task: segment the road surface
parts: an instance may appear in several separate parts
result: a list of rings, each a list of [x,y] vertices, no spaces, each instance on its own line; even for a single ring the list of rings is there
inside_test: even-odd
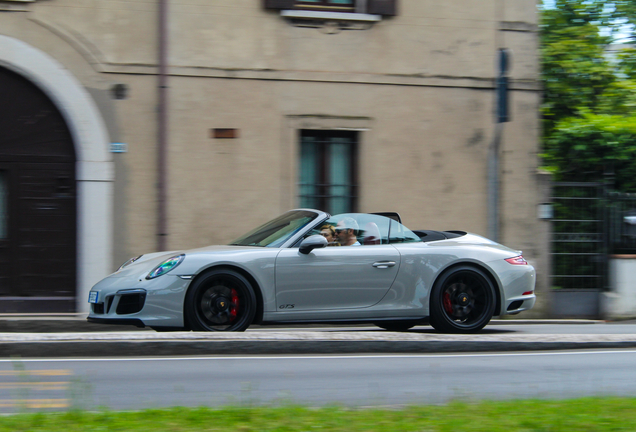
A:
[[[599,395],[623,395],[636,396],[636,350],[606,350],[602,351],[574,351],[425,355],[272,356],[237,356],[215,357],[15,360],[0,360],[0,412],[16,412],[22,410],[65,410],[71,408],[124,410],[176,406],[204,406],[280,404],[292,403],[313,406],[322,406],[336,403],[349,406],[392,406],[408,404],[438,404],[454,399],[470,400],[532,398],[552,399]]]

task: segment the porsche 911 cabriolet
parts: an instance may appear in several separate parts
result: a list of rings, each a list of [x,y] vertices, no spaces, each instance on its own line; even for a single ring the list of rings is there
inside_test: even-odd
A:
[[[470,333],[479,331],[495,316],[518,313],[532,308],[535,303],[535,269],[523,258],[522,253],[477,235],[459,231],[410,230],[403,225],[397,213],[350,213],[333,216],[321,210],[297,209],[285,213],[226,245],[179,251],[148,253],[128,260],[115,272],[96,284],[89,293],[90,312],[87,318],[90,322],[147,326],[156,330],[243,331],[253,324],[318,323],[371,323],[389,331],[405,331],[416,325],[429,324],[442,333]]]

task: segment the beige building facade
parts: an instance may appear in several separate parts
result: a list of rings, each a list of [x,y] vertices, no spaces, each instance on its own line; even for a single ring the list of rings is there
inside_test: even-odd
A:
[[[507,48],[512,54],[510,77],[510,121],[503,126],[499,156],[499,241],[522,251],[538,270],[537,293],[546,292],[549,267],[549,229],[537,216],[537,206],[547,200],[545,180],[538,173],[540,87],[538,61],[537,6],[535,0],[319,0],[314,2],[262,0],[120,0],[38,0],[34,1],[0,1],[0,67],[13,79],[25,78],[52,101],[67,124],[75,151],[76,259],[73,292],[59,295],[67,300],[59,311],[88,311],[86,299],[89,287],[130,257],[161,248],[175,250],[228,242],[251,228],[287,210],[312,202],[360,212],[397,211],[406,225],[414,229],[458,229],[488,235],[488,157],[495,135],[495,84],[498,49]],[[5,279],[3,295],[16,300],[7,312],[34,310],[58,294],[38,295],[40,303],[28,302],[29,288],[18,284],[24,273],[17,269]],[[12,219],[6,217],[8,250],[27,250],[19,238],[25,230],[11,227]],[[11,147],[0,141],[7,172],[20,171],[24,161],[12,163]],[[344,152],[321,157],[317,152],[326,141]],[[320,201],[325,181],[340,201]],[[5,180],[6,193],[20,194],[20,188]],[[346,168],[346,178],[336,178],[338,163]],[[540,317],[545,308],[540,298],[533,314]],[[12,254],[0,252],[0,259],[11,264]],[[161,32],[165,37],[163,69],[161,62]],[[314,189],[305,187],[307,178],[314,178]],[[2,100],[6,110],[14,101]],[[162,32],[161,9],[166,19]],[[343,181],[348,189],[336,190]],[[159,168],[164,154],[165,170]]]

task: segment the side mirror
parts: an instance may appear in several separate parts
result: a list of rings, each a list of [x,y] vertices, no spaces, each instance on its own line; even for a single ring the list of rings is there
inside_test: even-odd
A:
[[[317,248],[322,248],[326,247],[328,243],[325,237],[321,235],[312,235],[302,241],[299,248],[299,252],[303,254],[309,254],[313,250]]]

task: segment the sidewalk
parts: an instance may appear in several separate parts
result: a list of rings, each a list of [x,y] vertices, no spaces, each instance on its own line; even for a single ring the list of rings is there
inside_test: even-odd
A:
[[[84,316],[73,315],[58,315],[0,316],[0,358],[89,357],[206,355],[328,354],[385,353],[443,353],[599,349],[622,348],[636,348],[636,334],[527,334],[485,331],[474,335],[459,335],[441,334],[431,331],[428,327],[408,332],[387,332],[373,326],[357,331],[312,331],[312,326],[298,327],[291,332],[277,326],[263,332],[261,327],[256,326],[243,333],[161,332],[126,326],[102,325],[87,323]],[[593,321],[573,320],[493,320],[490,325],[522,324],[593,323]]]

